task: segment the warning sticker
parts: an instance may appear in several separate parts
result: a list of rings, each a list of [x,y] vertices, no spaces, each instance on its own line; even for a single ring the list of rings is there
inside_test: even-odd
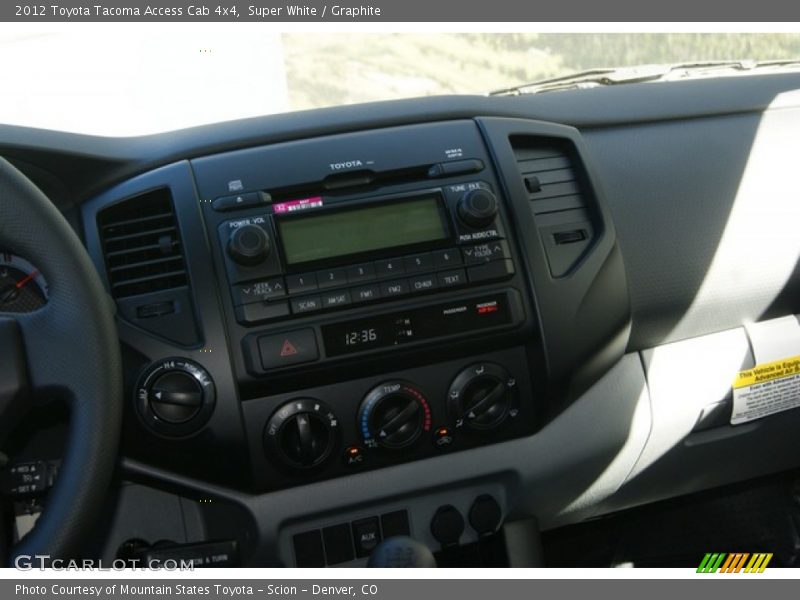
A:
[[[740,372],[733,384],[733,410],[731,420],[732,425],[744,423],[793,408],[800,407],[800,355],[793,357],[762,364]]]

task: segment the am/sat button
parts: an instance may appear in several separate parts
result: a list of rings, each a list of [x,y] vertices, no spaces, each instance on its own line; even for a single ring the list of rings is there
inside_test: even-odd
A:
[[[314,330],[309,328],[285,332],[280,334],[260,336],[257,341],[261,358],[262,367],[266,370],[315,361],[320,357]]]

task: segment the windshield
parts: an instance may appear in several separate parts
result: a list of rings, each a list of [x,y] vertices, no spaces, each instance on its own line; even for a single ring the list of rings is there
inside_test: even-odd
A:
[[[279,33],[254,24],[224,25],[180,25],[137,27],[120,25],[17,25],[0,29],[0,62],[6,84],[0,98],[0,123],[104,135],[137,135],[266,114],[369,101],[442,94],[480,94],[595,68],[726,60],[770,61],[800,58],[800,34],[626,34],[448,33],[434,34],[388,33]]]

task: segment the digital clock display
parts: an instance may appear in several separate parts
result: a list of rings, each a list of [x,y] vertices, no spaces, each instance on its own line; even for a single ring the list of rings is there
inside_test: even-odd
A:
[[[372,328],[350,331],[345,334],[345,345],[353,347],[357,346],[368,345],[372,343],[377,342],[379,338],[377,329]]]
[[[512,321],[506,294],[496,294],[467,300],[454,301],[410,310],[323,326],[322,331],[327,356],[335,356],[400,345],[412,342],[508,324]]]

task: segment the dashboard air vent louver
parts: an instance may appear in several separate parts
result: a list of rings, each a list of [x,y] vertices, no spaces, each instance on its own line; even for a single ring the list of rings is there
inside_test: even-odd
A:
[[[535,222],[546,253],[551,275],[557,278],[566,276],[578,267],[582,257],[586,255],[594,240],[596,224],[592,215],[593,197],[581,170],[582,166],[572,146],[558,140],[528,136],[511,136],[510,141]]]
[[[176,288],[187,285],[187,275],[179,232],[174,211],[172,196],[168,188],[160,188],[128,199],[108,207],[98,214],[98,224],[110,287],[113,296],[117,299]]]
[[[585,208],[585,204],[577,174],[575,171],[572,159],[566,149],[536,138],[512,137],[511,142],[520,172],[531,201],[534,214],[542,214],[565,210]]]

